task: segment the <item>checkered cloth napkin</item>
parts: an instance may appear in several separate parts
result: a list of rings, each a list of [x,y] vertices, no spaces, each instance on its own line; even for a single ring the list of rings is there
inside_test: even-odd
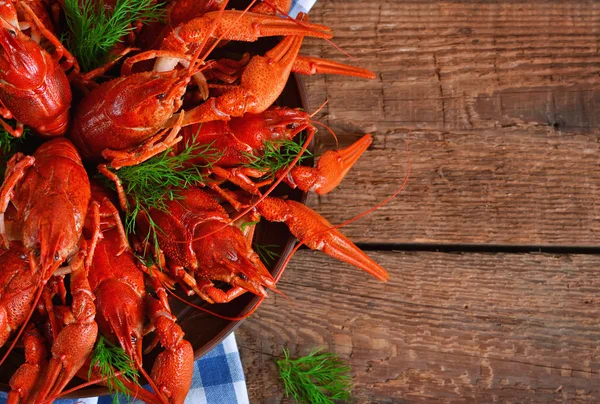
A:
[[[235,337],[233,332],[221,343],[203,357],[195,362],[192,385],[189,393],[185,401],[186,404],[249,404],[243,370]],[[112,404],[112,396],[103,396],[91,398],[55,400],[55,404]],[[6,403],[7,394],[0,391],[0,404]],[[135,400],[132,404],[140,404],[140,400]]]
[[[196,361],[191,389],[184,404],[248,404],[249,402],[243,370],[235,337],[233,332],[221,343],[203,357]],[[56,400],[55,404],[112,404],[112,396],[103,396],[93,398]],[[300,12],[307,13],[318,0],[294,0],[290,15],[294,17]],[[0,391],[0,404],[5,404],[7,394]]]
[[[312,7],[313,7],[317,0],[294,0],[293,3],[292,8],[290,12],[290,16],[295,17],[296,17],[299,12],[308,13]]]

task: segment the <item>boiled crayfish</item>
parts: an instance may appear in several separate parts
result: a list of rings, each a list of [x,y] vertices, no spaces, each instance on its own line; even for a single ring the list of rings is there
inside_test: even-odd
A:
[[[10,342],[9,351],[22,339],[26,360],[10,380],[9,402],[50,402],[60,396],[69,382],[76,377],[112,387],[117,379],[128,393],[150,403],[183,403],[192,382],[194,352],[169,304],[176,287],[211,304],[225,304],[247,292],[264,298],[269,291],[278,293],[277,282],[253,246],[254,229],[261,220],[284,223],[301,243],[355,266],[386,282],[389,274],[318,213],[293,200],[275,197],[270,193],[280,183],[321,195],[333,191],[373,140],[368,134],[346,148],[324,152],[314,168],[297,164],[320,125],[305,111],[274,105],[292,74],[339,74],[373,79],[375,74],[362,68],[299,54],[305,36],[328,40],[333,36],[329,27],[309,22],[305,14],[289,19],[291,0],[253,1],[246,11],[232,10],[227,0],[174,0],[165,8],[167,24],[156,23],[142,29],[143,21],[130,21],[130,30],[121,37],[143,49],[134,49],[120,43],[111,53],[120,56],[89,72],[81,74],[77,62],[59,41],[62,1],[0,0],[0,116],[17,121],[14,128],[2,119],[0,123],[8,134],[18,138],[27,127],[43,137],[67,135],[38,144],[34,153],[16,152],[9,160],[0,193],[0,346]],[[123,355],[132,368],[126,371],[100,362],[95,352],[106,344]],[[254,54],[227,51],[232,42],[253,42],[265,37],[274,37],[266,52]],[[256,163],[285,150],[291,141],[298,149],[292,159],[273,165]],[[152,189],[152,203],[138,195],[130,172],[141,173],[139,182]],[[150,371],[144,369],[144,354],[158,346],[162,347]],[[89,10],[114,13],[118,3],[91,5]],[[72,96],[69,81],[82,93],[70,120]],[[143,390],[138,383],[143,376],[154,392]],[[150,345],[143,346],[146,335],[153,335]],[[89,175],[109,178],[100,183]],[[148,171],[150,167],[161,167],[158,173]]]
[[[0,56],[0,115],[6,119],[16,118],[17,126],[13,129],[4,120],[0,120],[4,129],[14,136],[19,137],[23,132],[23,125],[26,125],[41,135],[50,136],[57,136],[66,134],[69,118],[68,114],[71,104],[71,90],[64,69],[69,69],[77,63],[52,32],[47,29],[25,1],[14,3],[9,0],[1,0],[0,5],[0,45],[2,49]],[[42,37],[46,38],[55,49],[51,56],[39,43]],[[19,21],[16,8],[22,9],[31,21]],[[25,26],[31,33],[31,37],[26,35],[20,28]],[[65,59],[61,66],[59,61]]]

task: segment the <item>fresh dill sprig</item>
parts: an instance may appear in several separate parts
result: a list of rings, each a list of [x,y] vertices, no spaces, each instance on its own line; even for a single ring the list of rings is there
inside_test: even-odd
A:
[[[330,353],[321,353],[322,349],[313,350],[309,355],[296,359],[290,359],[289,350],[284,349],[284,359],[277,360],[277,365],[284,384],[287,397],[292,397],[297,403],[316,404],[332,404],[337,400],[350,400],[352,384],[349,367],[342,362],[337,355]]]
[[[25,126],[21,136],[17,138],[13,136],[7,131],[2,127],[0,125],[0,178],[4,175],[6,167],[7,162],[23,143],[24,140],[30,132],[29,128]],[[7,122],[11,127],[15,127],[16,121],[10,120]]]
[[[277,245],[262,245],[257,243],[253,243],[253,249],[259,256],[262,262],[268,265],[270,265],[273,261],[281,255],[272,250],[280,247]]]
[[[23,141],[30,131],[28,127],[24,127],[23,134],[18,138],[13,136],[7,131],[3,128],[0,127],[0,151],[3,155],[7,155],[15,151],[15,150]],[[10,124],[15,122],[13,121],[9,121],[8,124],[14,126]]]
[[[276,175],[279,170],[288,167],[300,153],[302,149],[303,140],[301,136],[296,144],[295,140],[268,141],[264,143],[265,147],[263,155],[259,157],[249,153],[243,153],[250,160],[245,166],[249,168],[253,168],[266,173],[266,177],[270,177]],[[305,159],[313,157],[313,153],[306,149],[299,159],[298,164]]]
[[[113,395],[113,404],[119,404],[119,396],[123,396],[129,398],[131,392],[119,378],[114,375],[118,372],[121,372],[121,377],[127,380],[139,385],[137,378],[139,374],[132,361],[127,354],[122,348],[112,344],[101,335],[92,354],[90,367],[88,373],[88,379],[91,379],[93,368],[96,366],[101,377],[107,377],[106,381],[108,389]]]
[[[194,143],[195,138],[186,144],[185,148],[179,155],[170,155],[170,149],[135,166],[124,167],[115,172],[121,181],[130,204],[129,209],[126,213],[125,226],[127,234],[135,234],[136,220],[139,214],[146,214],[150,227],[150,231],[146,236],[146,242],[150,241],[158,248],[158,241],[157,232],[161,231],[149,214],[151,209],[167,211],[166,201],[179,198],[178,189],[187,189],[194,185],[205,184],[209,179],[201,170],[210,166],[221,157],[222,153],[213,147],[212,144],[198,145]],[[114,190],[114,184],[105,178],[101,177],[104,182]],[[205,165],[196,164],[192,163],[197,159],[207,161]]]
[[[81,68],[85,71],[89,71],[106,63],[108,54],[118,42],[122,41],[122,38],[134,29],[134,24],[138,21],[146,23],[164,20],[166,15],[163,7],[165,3],[156,3],[152,0],[117,0],[112,12],[106,9],[102,0],[64,0],[64,10],[67,23],[70,33],[67,39],[67,44],[69,49],[79,61]]]

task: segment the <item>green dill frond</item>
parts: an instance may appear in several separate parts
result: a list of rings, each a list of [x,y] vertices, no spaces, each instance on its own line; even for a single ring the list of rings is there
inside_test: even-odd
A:
[[[277,245],[262,245],[257,243],[253,243],[253,249],[259,256],[262,262],[269,265],[274,261],[281,255],[272,250],[280,247]]]
[[[24,127],[23,134],[17,138],[13,136],[7,131],[2,127],[0,125],[0,151],[3,156],[9,155],[15,152],[18,146],[22,144],[24,140],[30,132],[30,130],[28,127]],[[12,120],[8,120],[7,124],[12,127],[16,127],[16,121]]]
[[[108,54],[118,42],[121,42],[122,38],[134,30],[134,23],[141,21],[145,23],[164,20],[166,15],[163,2],[154,4],[153,0],[117,0],[114,8],[111,12],[105,8],[103,0],[64,0],[64,10],[67,23],[70,33],[67,39],[69,49],[79,61],[81,68],[85,71],[89,71],[106,63]]]
[[[284,358],[276,362],[285,387],[286,397],[292,397],[297,403],[316,404],[332,404],[339,399],[345,401],[350,399],[352,385],[349,367],[342,362],[337,355],[330,353],[321,353],[322,349],[313,350],[309,355],[296,359],[290,359],[289,350],[284,349]]]
[[[139,214],[145,214],[150,225],[150,231],[146,237],[146,242],[151,242],[158,250],[158,241],[157,232],[163,231],[154,223],[149,213],[151,209],[166,211],[166,201],[179,198],[177,189],[188,189],[193,186],[206,183],[210,180],[202,171],[220,158],[222,153],[210,145],[196,145],[193,138],[179,155],[170,155],[170,149],[135,166],[124,167],[117,171],[113,170],[120,178],[126,194],[129,198],[129,209],[126,213],[125,226],[127,234],[135,234],[136,220]],[[101,175],[102,182],[114,190],[114,184]],[[193,160],[200,160],[211,162],[205,165],[193,164]]]
[[[271,141],[265,142],[265,147],[263,155],[260,158],[249,153],[243,153],[250,161],[244,166],[255,169],[266,173],[266,177],[274,176],[281,169],[287,168],[300,153],[302,149],[303,140],[300,136],[297,143],[293,140]],[[313,154],[306,149],[298,161],[298,164],[304,160],[313,157]]]
[[[28,127],[24,127],[23,134],[19,138],[13,137],[10,133],[0,126],[0,177],[3,177],[5,172],[6,166],[7,163],[14,153],[18,151],[20,146],[23,144],[24,140],[30,132],[30,129]],[[14,128],[16,125],[16,121],[12,120],[7,121],[7,124]]]
[[[109,390],[113,394],[113,403],[119,404],[119,396],[130,397],[130,391],[119,378],[114,375],[118,372],[121,372],[121,377],[129,381],[139,384],[137,379],[139,375],[132,360],[122,348],[112,344],[101,335],[92,354],[90,367],[88,373],[88,379],[91,379],[93,368],[96,366],[101,377],[107,377],[106,383]]]

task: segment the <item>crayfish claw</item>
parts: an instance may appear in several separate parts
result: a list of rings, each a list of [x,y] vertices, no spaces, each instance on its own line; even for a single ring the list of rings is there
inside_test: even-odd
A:
[[[257,210],[266,220],[285,223],[292,234],[308,247],[313,250],[320,250],[332,257],[355,266],[372,275],[382,281],[387,281],[389,277],[387,271],[377,264],[322,216],[303,204],[290,200],[285,201],[277,198],[267,197],[257,205]]]

